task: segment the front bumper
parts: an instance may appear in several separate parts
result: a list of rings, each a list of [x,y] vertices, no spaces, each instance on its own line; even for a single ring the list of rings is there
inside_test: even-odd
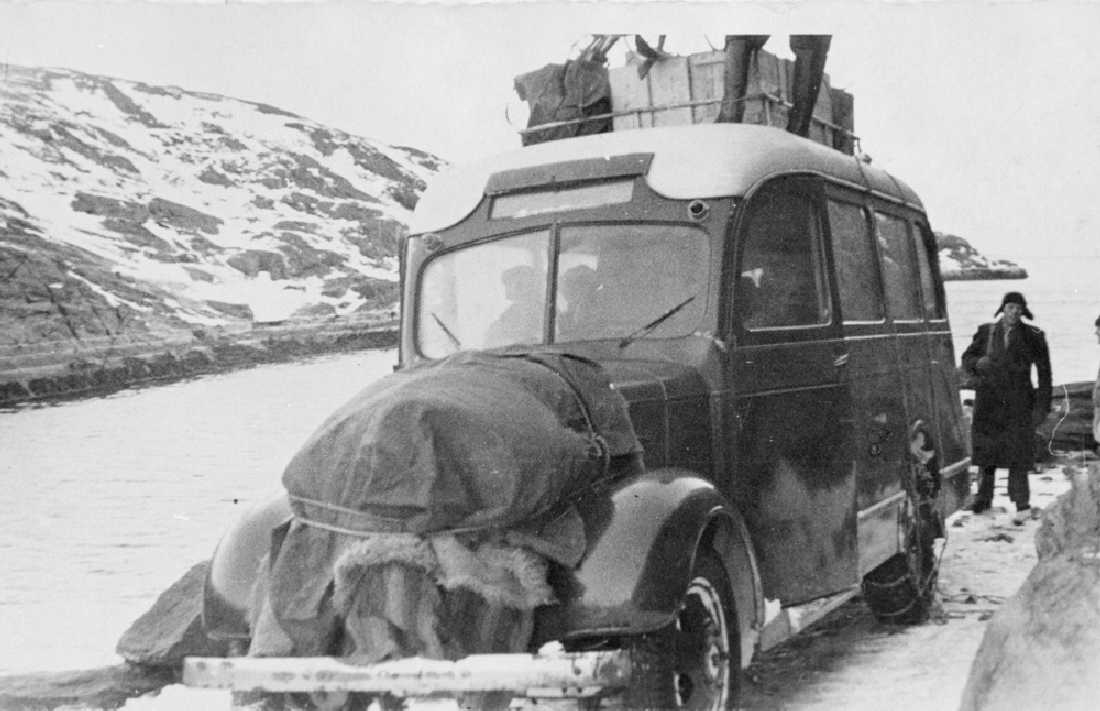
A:
[[[386,694],[404,698],[444,697],[483,692],[510,692],[519,697],[542,698],[591,698],[620,692],[628,683],[631,671],[630,657],[627,651],[566,652],[545,648],[536,654],[481,654],[454,661],[412,658],[360,666],[329,657],[277,658],[189,658],[184,661],[183,683],[189,686],[247,692],[287,693],[304,692]]]

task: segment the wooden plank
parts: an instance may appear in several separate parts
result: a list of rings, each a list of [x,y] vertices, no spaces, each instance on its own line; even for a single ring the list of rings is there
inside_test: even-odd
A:
[[[609,79],[613,113],[648,108],[651,104],[648,83],[637,76],[637,68],[641,61],[631,56],[625,65],[609,71]],[[613,131],[638,128],[652,125],[648,120],[648,114],[632,114],[613,117]]]
[[[692,108],[693,123],[713,123],[719,115],[724,92],[725,74],[725,51],[713,51],[693,54],[689,56],[690,92],[693,101],[712,101],[715,103]]]
[[[685,103],[691,101],[691,87],[687,57],[674,57],[654,63],[647,77],[654,106],[660,106]],[[692,123],[692,113],[690,108],[656,111],[652,117],[652,126],[688,125]]]
[[[221,658],[189,658],[184,662],[183,683],[193,687],[272,692],[349,692],[388,693],[401,697],[505,691],[527,696],[578,697],[597,696],[605,690],[622,689],[630,678],[631,664],[629,654],[621,649],[607,651],[542,654],[492,654],[474,655],[455,661],[410,658],[367,665],[354,665],[332,657],[259,658],[253,657]]]

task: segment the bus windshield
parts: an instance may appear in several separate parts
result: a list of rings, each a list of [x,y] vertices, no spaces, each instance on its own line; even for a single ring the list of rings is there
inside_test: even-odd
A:
[[[633,224],[564,225],[555,237],[549,230],[539,230],[472,245],[441,254],[426,264],[418,287],[417,338],[421,354],[435,359],[457,351],[513,345],[620,338],[630,336],[653,338],[686,335],[694,331],[705,309],[710,245],[702,229],[683,225]],[[674,312],[647,330],[642,328],[675,308]]]

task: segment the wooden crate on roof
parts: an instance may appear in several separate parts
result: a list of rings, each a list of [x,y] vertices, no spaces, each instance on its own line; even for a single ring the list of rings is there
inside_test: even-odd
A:
[[[645,59],[630,53],[626,65],[609,71],[614,130],[714,122],[719,115],[725,82],[725,52],[720,50],[663,59],[654,63],[644,77],[638,74]],[[785,128],[788,120],[795,63],[762,50],[757,52],[749,66],[743,122]],[[852,94],[831,87],[827,73],[823,78],[813,113],[814,118],[810,130],[810,139],[852,153],[853,103]]]

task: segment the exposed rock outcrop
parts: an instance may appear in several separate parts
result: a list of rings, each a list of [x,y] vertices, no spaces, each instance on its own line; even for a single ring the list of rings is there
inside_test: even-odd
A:
[[[935,236],[938,244],[941,272],[944,280],[1024,279],[1028,276],[1027,271],[1010,260],[992,259],[981,254],[966,240],[959,236],[937,232]]]
[[[257,323],[284,321],[294,314],[314,314],[325,319],[391,313],[397,301],[397,249],[410,213],[430,177],[445,162],[416,148],[390,146],[348,134],[275,107],[169,86],[158,86],[60,69],[44,70],[0,64],[0,338],[0,389],[9,393],[28,388],[30,378],[57,386],[82,379],[82,361],[102,355],[104,347],[144,345],[139,358],[178,353],[181,334],[221,327],[236,334]],[[389,288],[332,290],[327,283],[364,279],[392,284]],[[26,372],[47,364],[63,369],[28,376]]]
[[[116,650],[128,663],[178,670],[186,656],[226,656],[227,643],[208,639],[202,628],[201,618],[204,580],[209,567],[209,560],[195,565],[161,595],[148,611],[132,623],[119,640]]]

